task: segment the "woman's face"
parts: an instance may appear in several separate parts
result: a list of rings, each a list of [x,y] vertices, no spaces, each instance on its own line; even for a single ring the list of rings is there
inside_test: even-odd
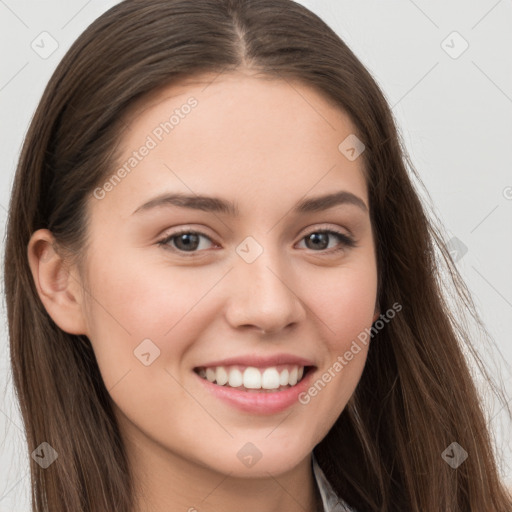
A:
[[[127,117],[118,166],[89,200],[91,244],[87,253],[87,292],[82,293],[84,319],[104,382],[114,402],[121,429],[137,462],[143,465],[172,460],[234,475],[258,477],[288,471],[305,458],[330,429],[356,388],[364,366],[368,347],[360,342],[349,360],[345,355],[376,316],[377,273],[367,191],[354,127],[347,115],[330,105],[317,92],[299,83],[264,79],[239,73],[204,76],[204,81],[168,87]],[[303,380],[290,387],[306,365]],[[339,194],[336,200],[319,198]]]

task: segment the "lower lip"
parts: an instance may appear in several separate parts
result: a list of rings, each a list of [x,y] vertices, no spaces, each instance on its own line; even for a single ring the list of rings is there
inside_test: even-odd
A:
[[[269,392],[249,392],[226,386],[221,386],[213,383],[193,372],[210,393],[227,403],[245,412],[260,414],[274,414],[285,410],[298,402],[299,395],[307,389],[314,373],[315,368],[310,368],[301,381],[296,385],[281,391]]]

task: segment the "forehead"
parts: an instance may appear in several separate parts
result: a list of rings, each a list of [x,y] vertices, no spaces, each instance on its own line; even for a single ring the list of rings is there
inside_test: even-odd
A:
[[[121,139],[122,152],[117,164],[127,170],[122,182],[109,194],[109,201],[133,202],[158,190],[173,190],[184,193],[235,194],[251,198],[275,200],[280,192],[296,197],[328,191],[334,187],[348,188],[366,198],[362,157],[350,162],[339,149],[340,143],[357,132],[348,115],[313,88],[300,82],[238,73],[207,74],[156,90],[134,103],[123,120],[126,126]]]

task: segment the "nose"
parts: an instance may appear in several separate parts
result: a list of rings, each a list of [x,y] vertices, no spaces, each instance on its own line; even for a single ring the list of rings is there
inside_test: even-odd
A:
[[[292,273],[290,265],[283,257],[266,250],[253,263],[248,263],[240,258],[235,263],[235,267],[230,274],[229,296],[226,314],[227,321],[235,329],[254,329],[263,331],[267,333],[276,333],[288,327],[299,324],[306,317],[306,311],[300,293],[300,289],[296,278]]]

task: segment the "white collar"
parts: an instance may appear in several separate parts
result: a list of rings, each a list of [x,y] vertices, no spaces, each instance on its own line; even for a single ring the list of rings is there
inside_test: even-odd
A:
[[[337,496],[319,465],[313,452],[312,454],[312,468],[321,497],[323,505],[324,512],[356,512],[353,508],[349,507],[344,501]]]

